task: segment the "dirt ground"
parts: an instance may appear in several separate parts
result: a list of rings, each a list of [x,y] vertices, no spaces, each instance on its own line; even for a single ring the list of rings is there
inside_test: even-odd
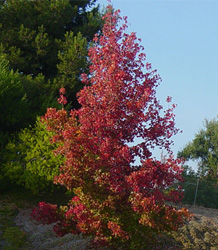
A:
[[[40,249],[55,249],[53,250],[72,249],[83,250],[88,243],[88,241],[81,237],[68,234],[62,238],[57,237],[52,230],[52,225],[43,226],[43,225],[37,223],[30,218],[30,214],[31,210],[27,209],[28,210],[22,209],[19,213],[15,219],[15,223],[25,231],[29,236],[28,238],[33,250],[39,250],[39,242],[40,244]],[[207,208],[199,206],[192,206],[188,205],[190,206],[186,206],[192,214],[196,217],[201,220],[205,218],[213,218],[214,223],[218,223],[218,209]]]
[[[13,220],[13,223],[26,233],[28,240],[29,245],[32,250],[46,250],[50,249],[59,250],[72,249],[83,250],[88,243],[89,243],[88,239],[84,239],[82,236],[67,235],[61,238],[57,237],[52,230],[52,225],[48,225],[44,226],[35,222],[31,218],[30,214],[32,209],[30,208],[23,208],[18,210],[17,215],[13,215],[7,214],[7,217],[11,217],[11,220]],[[186,205],[190,212],[196,217],[200,219],[207,218],[211,218],[218,226],[218,209],[207,208],[199,206]],[[1,224],[3,221],[0,220],[0,249],[4,249],[5,243],[3,239],[2,239]],[[1,220],[1,212],[0,210],[0,218]],[[0,204],[0,207],[4,204]]]
[[[200,206],[188,205],[185,206],[189,209],[189,211],[192,213],[196,215],[204,216],[210,218],[216,218],[218,221],[218,209],[208,208]]]

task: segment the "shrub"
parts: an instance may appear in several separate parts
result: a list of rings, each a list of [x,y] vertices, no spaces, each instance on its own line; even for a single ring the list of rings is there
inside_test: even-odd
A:
[[[3,165],[3,171],[5,176],[9,177],[11,181],[23,186],[28,189],[32,189],[33,193],[37,193],[42,190],[46,188],[52,189],[54,187],[53,182],[54,176],[58,175],[60,166],[63,161],[63,156],[59,155],[55,155],[53,152],[57,147],[56,143],[52,144],[51,139],[53,134],[51,131],[47,131],[44,123],[38,118],[36,122],[35,126],[23,129],[14,140],[11,140],[6,147],[7,148],[7,152],[5,156],[5,162]]]

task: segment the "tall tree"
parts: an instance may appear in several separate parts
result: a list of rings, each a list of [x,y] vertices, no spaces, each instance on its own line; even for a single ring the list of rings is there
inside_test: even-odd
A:
[[[202,129],[196,134],[194,139],[190,142],[178,153],[178,157],[181,157],[187,160],[197,160],[198,162],[198,172],[201,177],[204,177],[217,180],[218,174],[218,119],[214,119],[210,121],[205,119],[204,128]]]
[[[42,220],[46,223],[56,222],[54,229],[60,236],[66,233],[81,233],[93,236],[93,243],[111,245],[113,249],[152,249],[154,245],[160,245],[160,237],[162,233],[177,229],[188,214],[186,209],[177,210],[167,202],[175,202],[180,199],[181,191],[178,182],[181,178],[182,167],[170,156],[163,163],[152,158],[152,149],[157,146],[164,148],[170,154],[171,136],[177,133],[174,123],[173,106],[164,112],[156,97],[156,91],[160,78],[151,68],[150,64],[145,62],[145,56],[135,34],[125,34],[127,23],[125,17],[123,25],[119,25],[120,18],[119,11],[113,11],[112,6],[108,6],[107,12],[104,18],[104,25],[101,36],[95,35],[94,44],[89,50],[89,56],[91,63],[89,75],[83,73],[81,77],[86,86],[78,93],[78,100],[81,106],[79,110],[71,111],[70,115],[64,110],[49,109],[44,117],[48,128],[55,133],[53,141],[60,143],[60,147],[55,152],[65,156],[65,160],[60,169],[60,174],[55,178],[55,182],[63,185],[76,194],[65,208],[59,208],[55,205],[47,204],[43,202],[33,211],[33,216],[38,220]],[[133,146],[128,145],[137,137],[141,137],[143,142]],[[66,104],[65,90],[61,89],[60,103]],[[134,159],[139,156],[142,163],[138,166],[134,165]],[[146,65],[146,74],[143,70]]]
[[[34,111],[38,111],[38,115],[42,115],[41,111],[42,97],[50,93],[54,100],[58,95],[58,89],[64,86],[68,91],[68,99],[73,102],[72,106],[77,107],[75,95],[82,87],[80,74],[88,71],[87,54],[88,44],[95,33],[99,31],[102,23],[98,9],[95,5],[96,0],[84,0],[80,1],[68,0],[37,0],[35,1],[27,0],[0,1],[0,52],[9,62],[9,67],[23,75],[23,82],[27,91],[27,97],[31,103],[38,100],[32,99],[33,96],[39,96],[38,103],[33,103]],[[39,76],[42,81],[37,81],[38,86],[36,88],[34,78]],[[28,79],[24,78],[28,75]]]
[[[51,78],[57,76],[58,51],[59,47],[56,40],[65,41],[66,32],[73,31],[75,37],[79,31],[82,35],[82,36],[90,40],[100,27],[98,9],[96,8],[87,11],[93,5],[95,1],[91,0],[76,1],[64,0],[57,1],[55,0],[39,0],[35,1],[25,0],[11,0],[1,4],[0,12],[0,21],[1,25],[0,36],[1,50],[6,54],[12,68],[26,74],[36,75],[41,73],[47,78]]]

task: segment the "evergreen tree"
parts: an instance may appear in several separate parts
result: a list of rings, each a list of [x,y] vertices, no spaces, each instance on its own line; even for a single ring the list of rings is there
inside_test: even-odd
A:
[[[9,69],[8,61],[1,57],[0,58],[0,133],[5,134],[9,133],[13,131],[15,126],[18,129],[27,125],[25,119],[29,112],[29,105],[27,99],[25,90],[21,82],[21,77],[19,73]]]
[[[31,103],[35,115],[42,115],[46,110],[46,106],[52,106],[53,100],[57,98],[59,87],[65,87],[69,92],[68,100],[73,102],[72,106],[77,108],[76,94],[82,87],[80,79],[80,74],[87,71],[88,67],[87,56],[87,48],[90,41],[94,34],[100,30],[102,21],[97,7],[95,7],[95,0],[85,0],[81,1],[65,0],[37,0],[35,1],[25,0],[0,1],[0,52],[9,62],[9,67],[23,75],[23,85],[27,92],[27,97]]]

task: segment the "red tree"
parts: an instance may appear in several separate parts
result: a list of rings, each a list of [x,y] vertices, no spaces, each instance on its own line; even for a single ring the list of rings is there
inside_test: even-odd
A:
[[[143,47],[139,45],[135,33],[125,34],[127,24],[126,18],[121,26],[117,26],[121,18],[118,11],[114,11],[110,5],[104,17],[105,22],[101,36],[95,35],[94,44],[89,51],[90,65],[90,74],[80,76],[85,85],[78,95],[78,100],[81,105],[81,109],[71,111],[70,115],[63,109],[59,111],[49,108],[44,118],[48,128],[56,132],[53,141],[59,141],[62,145],[56,152],[65,156],[65,164],[61,167],[59,176],[55,177],[55,182],[65,186],[76,194],[65,209],[60,209],[53,205],[42,203],[32,212],[34,217],[47,223],[57,222],[54,229],[60,235],[70,232],[92,235],[94,243],[118,246],[124,249],[151,249],[151,246],[162,232],[176,230],[188,214],[186,209],[177,210],[168,202],[178,202],[182,194],[177,182],[181,180],[182,169],[177,160],[173,160],[170,148],[172,135],[178,133],[174,121],[173,107],[164,111],[156,97],[156,88],[160,82],[160,78],[155,71],[152,71],[150,64],[145,62],[145,55],[142,51]],[[169,158],[163,163],[152,158],[152,150],[155,146],[168,150]],[[129,146],[138,136],[143,141],[135,146]],[[64,90],[62,88],[60,101],[64,105],[66,101],[63,96]],[[140,158],[140,166],[134,166],[136,156]],[[52,210],[49,218],[48,210]]]

